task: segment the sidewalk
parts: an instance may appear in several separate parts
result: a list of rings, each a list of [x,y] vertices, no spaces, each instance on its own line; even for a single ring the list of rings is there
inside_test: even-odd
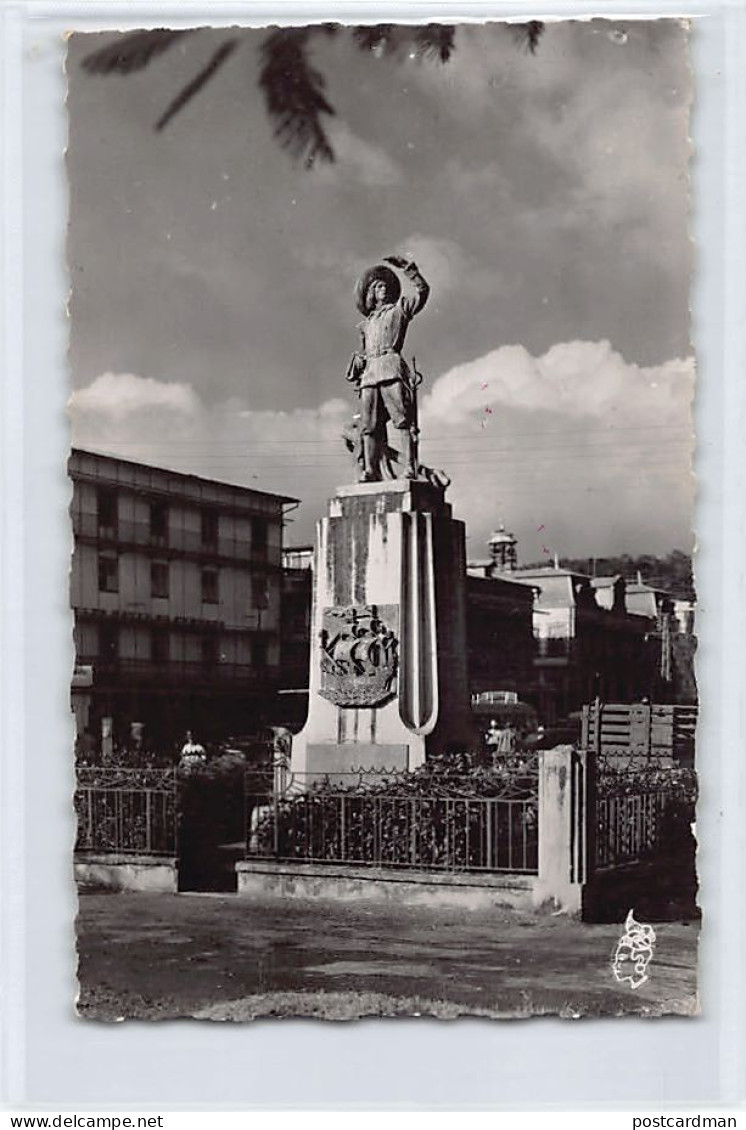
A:
[[[77,925],[80,960],[80,1015],[93,1019],[169,1019],[180,1017],[245,1020],[267,1015],[306,1016],[345,1019],[374,1014],[429,1013],[446,1018],[467,1014],[499,1016],[551,1013],[566,1016],[630,1013],[695,1013],[698,922],[656,924],[657,943],[647,982],[636,990],[615,981],[610,963],[622,929],[621,925],[587,925],[560,917],[536,917],[508,911],[463,912],[278,900],[256,901],[229,895],[81,894]]]

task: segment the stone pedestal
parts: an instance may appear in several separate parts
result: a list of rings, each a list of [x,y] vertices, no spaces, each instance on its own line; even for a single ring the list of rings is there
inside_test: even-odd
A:
[[[446,752],[451,747],[467,748],[472,741],[466,664],[464,524],[453,519],[442,489],[425,482],[397,480],[340,487],[329,504],[329,515],[318,523],[314,576],[308,720],[293,742],[291,770],[296,774],[331,775],[368,769],[408,771],[422,764],[428,755]]]

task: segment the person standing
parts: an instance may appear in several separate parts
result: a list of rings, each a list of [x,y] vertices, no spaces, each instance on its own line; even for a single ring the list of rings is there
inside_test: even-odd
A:
[[[180,760],[180,767],[185,768],[194,767],[206,763],[207,758],[205,749],[200,743],[195,741],[191,730],[187,730],[185,737],[186,739],[181,751]]]

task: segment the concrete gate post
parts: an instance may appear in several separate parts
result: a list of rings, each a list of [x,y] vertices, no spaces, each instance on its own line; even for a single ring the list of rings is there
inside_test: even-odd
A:
[[[584,887],[588,881],[594,854],[595,830],[595,758],[586,751],[576,751],[569,745],[542,752],[539,773],[539,867],[533,902],[538,906],[548,905],[577,917],[582,913]]]

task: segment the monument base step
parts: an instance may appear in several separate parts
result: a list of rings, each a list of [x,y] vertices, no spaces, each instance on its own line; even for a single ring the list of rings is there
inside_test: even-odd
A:
[[[438,873],[404,869],[389,869],[331,864],[295,863],[245,859],[236,864],[238,896],[259,897],[268,895],[288,898],[351,901],[375,901],[389,905],[443,907],[470,909],[506,908],[534,910],[535,875]]]

